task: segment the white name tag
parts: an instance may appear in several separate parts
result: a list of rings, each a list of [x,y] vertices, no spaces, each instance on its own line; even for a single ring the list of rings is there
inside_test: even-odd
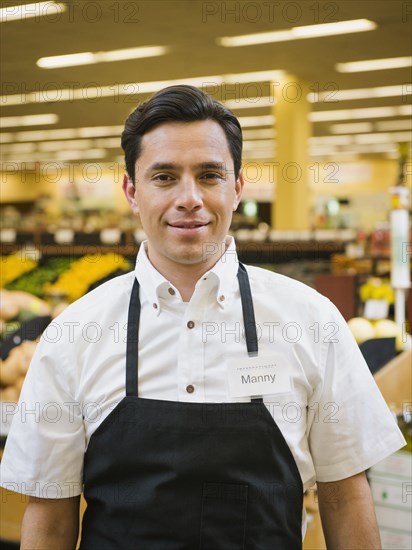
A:
[[[246,358],[229,363],[228,370],[228,377],[229,393],[230,397],[244,397],[283,393],[289,393],[292,389],[290,374],[289,370],[285,361],[285,355],[280,354],[261,357]]]

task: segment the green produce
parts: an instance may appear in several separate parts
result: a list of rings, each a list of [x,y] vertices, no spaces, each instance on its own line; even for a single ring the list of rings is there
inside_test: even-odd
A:
[[[46,262],[29,273],[23,275],[17,279],[7,284],[5,288],[9,290],[17,290],[24,291],[39,297],[43,296],[43,284],[55,281],[60,275],[62,273],[68,269],[73,261],[72,258],[62,258],[49,258]]]

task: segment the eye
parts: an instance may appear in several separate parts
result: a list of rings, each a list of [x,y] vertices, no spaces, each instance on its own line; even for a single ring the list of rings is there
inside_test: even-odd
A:
[[[174,180],[174,178],[172,175],[164,173],[159,173],[161,174],[155,174],[152,178],[152,180],[156,182],[167,183]]]
[[[220,181],[224,179],[224,177],[222,174],[215,172],[207,172],[201,175],[201,179],[206,180],[209,182],[218,181]]]

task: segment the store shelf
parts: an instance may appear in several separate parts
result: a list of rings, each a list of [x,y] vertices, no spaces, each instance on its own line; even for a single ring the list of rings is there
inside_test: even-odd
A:
[[[112,252],[116,252],[125,256],[135,256],[139,243],[135,238],[134,231],[125,231],[120,233],[118,241],[108,244],[101,241],[101,232],[86,233],[82,232],[74,232],[70,242],[62,242],[57,233],[37,229],[32,231],[16,231],[13,242],[2,242],[0,251],[3,256],[17,251],[24,247],[28,254],[34,249],[40,251],[43,256],[69,255],[76,256]],[[240,260],[245,262],[254,264],[306,260],[314,261],[324,259],[329,259],[332,255],[343,253],[346,243],[342,241],[319,241],[311,240],[307,241],[291,240],[277,242],[237,241],[237,248]]]

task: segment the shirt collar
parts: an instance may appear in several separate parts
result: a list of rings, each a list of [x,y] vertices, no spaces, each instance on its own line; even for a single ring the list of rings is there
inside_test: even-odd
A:
[[[230,299],[237,284],[236,278],[239,265],[234,238],[229,235],[226,240],[226,251],[212,268],[202,276],[196,284],[196,289],[205,281],[209,281],[208,287],[215,289],[214,295],[217,302],[222,309],[226,307]],[[156,269],[149,260],[146,250],[147,241],[143,241],[140,246],[136,260],[135,269],[135,274],[143,291],[158,315],[161,311],[162,299],[170,298],[175,299],[178,294],[178,290],[161,274]]]

